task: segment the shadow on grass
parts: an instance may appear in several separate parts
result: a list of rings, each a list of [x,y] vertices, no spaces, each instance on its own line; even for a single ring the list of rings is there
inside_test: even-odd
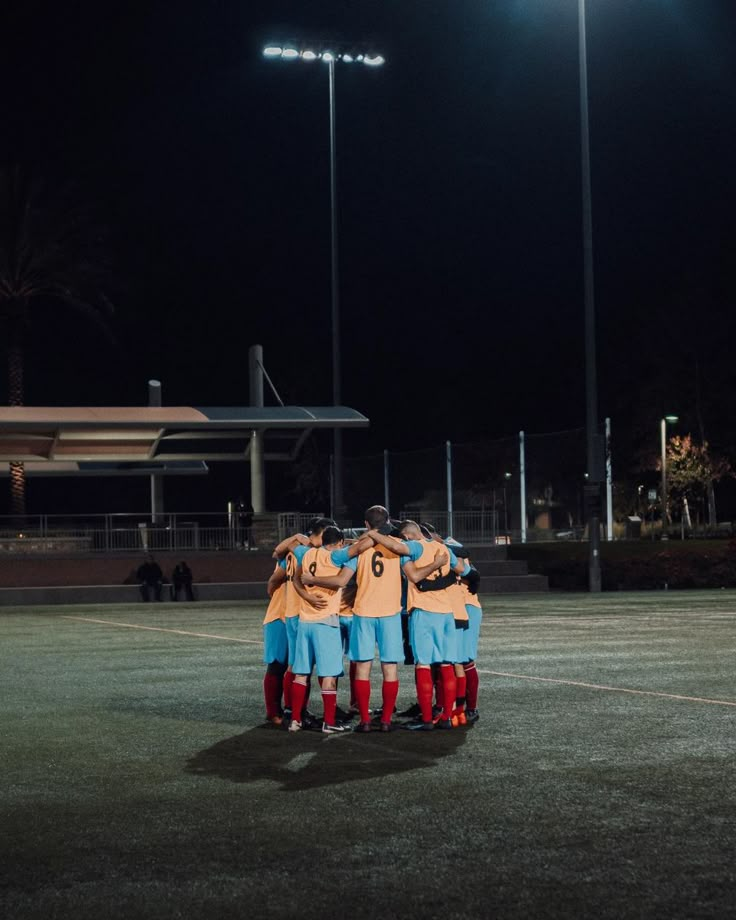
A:
[[[244,733],[224,740],[198,753],[187,762],[186,772],[204,776],[214,776],[237,783],[246,783],[269,780],[279,783],[283,791],[295,791],[348,782],[367,780],[434,766],[440,760],[455,753],[466,741],[470,728],[424,733],[397,730],[391,733],[350,734],[327,736],[317,731],[304,731],[294,734],[268,726],[260,726]]]

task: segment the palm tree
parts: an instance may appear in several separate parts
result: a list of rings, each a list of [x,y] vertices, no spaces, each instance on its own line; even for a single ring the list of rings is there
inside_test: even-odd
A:
[[[30,177],[18,167],[0,168],[0,326],[6,343],[8,378],[8,403],[11,407],[24,405],[24,351],[39,308],[52,303],[63,304],[87,317],[109,333],[108,322],[113,308],[100,288],[107,265],[101,249],[101,236],[94,227],[88,214],[75,202],[70,189],[51,195],[43,183]],[[10,510],[13,515],[25,515],[25,470],[22,462],[10,463]]]

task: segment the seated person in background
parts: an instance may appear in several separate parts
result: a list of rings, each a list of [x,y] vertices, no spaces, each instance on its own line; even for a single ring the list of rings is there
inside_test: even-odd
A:
[[[152,596],[156,601],[161,601],[161,594],[163,578],[162,570],[155,561],[152,555],[148,554],[145,558],[145,562],[138,569],[136,575],[140,584],[140,590],[142,598],[145,602],[150,601]]]
[[[174,568],[172,573],[171,598],[174,601],[178,601],[180,589],[184,589],[186,601],[194,601],[192,588],[193,576],[191,571],[186,562],[180,561]]]

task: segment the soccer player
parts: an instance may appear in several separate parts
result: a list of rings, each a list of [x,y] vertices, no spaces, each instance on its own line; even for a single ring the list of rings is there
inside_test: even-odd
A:
[[[384,506],[375,505],[367,509],[365,516],[367,531],[360,543],[369,540],[375,545],[363,550],[359,544],[352,551],[358,551],[357,585],[351,641],[350,656],[356,664],[355,692],[360,714],[360,721],[354,731],[367,732],[372,730],[370,718],[370,675],[373,658],[377,646],[383,675],[380,731],[387,732],[392,730],[392,718],[399,689],[398,662],[404,659],[401,625],[401,559],[409,553],[407,543],[383,531],[391,530],[388,511]],[[438,569],[441,563],[434,559],[418,573],[424,578]]]
[[[281,704],[284,678],[288,662],[288,646],[285,619],[286,589],[286,565],[284,560],[279,560],[269,580],[267,588],[270,600],[263,623],[264,650],[263,659],[267,667],[263,685],[266,713],[266,722],[278,726],[283,723],[283,712]]]
[[[355,559],[348,559],[341,567],[332,561],[333,552],[344,546],[343,532],[333,526],[327,526],[322,533],[322,546],[309,548],[302,558],[301,565],[295,573],[292,584],[301,601],[299,608],[299,626],[292,669],[295,675],[292,690],[292,714],[301,713],[307,690],[307,679],[316,665],[324,706],[322,732],[330,734],[345,732],[348,728],[336,721],[337,679],[342,673],[342,644],[339,619],[342,591],[357,567]],[[333,578],[338,580],[338,586],[331,588],[320,585],[305,585],[303,578],[308,576],[315,579]],[[288,730],[294,732],[302,728],[302,721],[293,717]]]
[[[418,524],[412,521],[405,521],[400,529],[409,551],[401,560],[408,583],[407,608],[411,616],[410,631],[416,670],[417,696],[422,718],[405,726],[411,730],[431,730],[435,727],[432,711],[433,684],[432,665],[439,665],[442,685],[443,712],[436,724],[439,729],[451,729],[457,689],[454,664],[457,660],[457,645],[455,621],[455,606],[448,586],[437,590],[422,591],[420,585],[427,577],[424,571],[430,564],[436,567],[435,579],[453,581],[451,571],[459,562],[449,547],[433,540],[426,541]]]
[[[350,660],[355,663],[354,691],[360,720],[353,731],[371,732],[370,699],[371,687],[370,676],[373,659],[377,647],[383,675],[382,694],[383,703],[380,730],[386,732],[391,730],[391,721],[399,689],[398,662],[404,658],[401,631],[401,587],[400,556],[407,552],[402,541],[378,533],[378,528],[385,528],[389,521],[389,513],[383,506],[373,505],[365,511],[365,523],[368,531],[356,545],[337,551],[332,560],[343,564],[352,556],[357,556],[357,589],[353,609],[353,621],[350,639]]]
[[[334,520],[327,518],[316,518],[309,522],[306,534],[297,533],[280,542],[274,550],[273,555],[276,559],[285,559],[286,573],[286,584],[284,613],[288,648],[288,667],[283,679],[284,712],[288,718],[293,713],[292,699],[292,689],[294,678],[292,667],[299,624],[299,608],[302,601],[293,586],[293,580],[300,568],[302,558],[309,548],[320,546],[323,532],[326,526],[334,525]],[[302,722],[311,720],[309,715],[298,711]]]
[[[478,700],[479,681],[476,666],[476,660],[482,617],[482,610],[477,592],[479,587],[480,577],[476,569],[471,566],[469,571],[461,580],[461,586],[469,619],[469,627],[465,634],[464,665],[465,686],[458,680],[457,698],[459,722],[463,723],[459,713],[464,710],[466,723],[473,723],[479,720],[479,714],[477,706]]]

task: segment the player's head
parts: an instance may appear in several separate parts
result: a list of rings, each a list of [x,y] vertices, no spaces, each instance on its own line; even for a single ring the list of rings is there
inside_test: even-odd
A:
[[[323,517],[311,519],[307,528],[307,534],[310,539],[310,543],[314,546],[322,546],[322,534],[326,528],[331,526],[336,527],[334,519]]]
[[[344,541],[344,535],[342,530],[335,526],[329,524],[322,532],[321,536],[322,542],[322,546],[326,548],[341,546]]]
[[[389,520],[389,511],[384,507],[379,505],[375,505],[368,508],[365,512],[365,522],[369,530],[375,530],[386,524]]]
[[[423,540],[423,535],[420,526],[415,521],[407,520],[401,524],[400,532],[401,538],[405,540]]]
[[[443,539],[434,526],[428,522],[421,522],[419,526],[426,540],[433,540],[442,543]]]

